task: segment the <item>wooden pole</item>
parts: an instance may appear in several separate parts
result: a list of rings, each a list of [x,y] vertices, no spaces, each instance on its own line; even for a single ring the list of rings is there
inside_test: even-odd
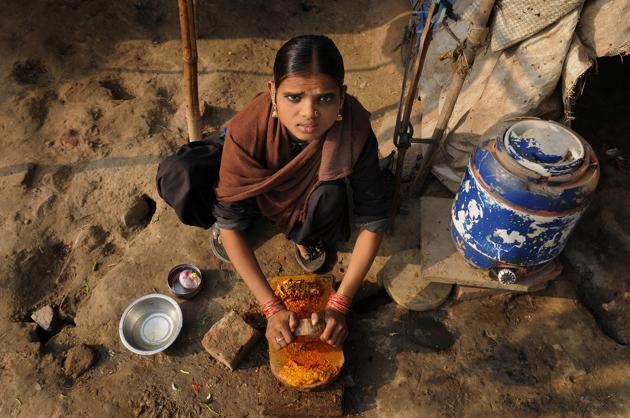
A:
[[[436,10],[436,4],[434,1],[429,7],[423,30],[421,36],[417,60],[418,60],[413,79],[412,84],[409,89],[407,99],[404,105],[402,117],[394,133],[394,143],[397,144],[396,137],[399,137],[401,131],[408,132],[408,127],[414,102],[416,100],[419,81],[423,68],[427,53],[428,48],[432,38],[432,20]],[[396,162],[394,195],[392,201],[389,214],[392,231],[395,223],[395,217],[398,211],[401,200],[401,195],[400,190],[404,165],[404,161],[409,144],[406,143],[398,149],[398,156]]]
[[[197,50],[196,43],[197,35],[193,0],[178,0],[180,28],[182,41],[184,84],[184,91],[186,103],[186,116],[189,135],[189,141],[197,141],[202,139],[202,132],[198,93],[197,74]]]
[[[433,144],[429,146],[423,158],[421,167],[412,184],[411,189],[413,194],[417,196],[421,193],[421,189],[431,169],[437,150],[443,147],[446,137],[444,133],[454,108],[456,102],[464,82],[474,62],[477,50],[481,45],[487,34],[487,25],[495,0],[481,0],[478,13],[471,24],[466,41],[465,47],[456,64],[456,69],[453,75],[453,79],[447,89],[445,96],[445,102],[433,132],[432,138]]]

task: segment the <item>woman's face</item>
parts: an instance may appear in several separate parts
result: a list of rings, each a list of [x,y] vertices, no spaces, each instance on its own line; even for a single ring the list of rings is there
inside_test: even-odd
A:
[[[310,74],[290,76],[283,80],[275,90],[275,98],[277,106],[278,117],[280,121],[294,138],[304,141],[308,141],[322,137],[327,130],[334,124],[343,102],[343,93],[332,77],[324,74]],[[269,81],[268,87],[273,99],[274,89],[274,83]]]

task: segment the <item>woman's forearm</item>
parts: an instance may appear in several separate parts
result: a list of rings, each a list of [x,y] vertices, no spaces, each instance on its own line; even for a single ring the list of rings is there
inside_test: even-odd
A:
[[[348,267],[338,291],[341,294],[353,298],[357,292],[371,266],[378,251],[383,235],[382,233],[375,233],[363,228],[359,233],[354,247]]]
[[[221,236],[222,243],[234,267],[238,273],[243,279],[260,304],[264,303],[273,298],[274,294],[263,273],[255,256],[252,248],[247,239],[244,232],[236,230],[221,229]]]

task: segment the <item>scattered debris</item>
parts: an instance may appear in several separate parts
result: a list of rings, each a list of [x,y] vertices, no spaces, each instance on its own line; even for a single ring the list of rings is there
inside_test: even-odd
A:
[[[69,265],[72,256],[75,249],[82,238],[84,233],[87,229],[85,225],[80,227],[76,237],[72,245],[65,261],[59,273],[54,281],[55,284],[59,283]]]
[[[260,332],[255,329],[248,324],[234,311],[230,311],[220,320],[212,326],[202,339],[202,345],[207,352],[218,361],[226,366],[231,370],[235,369],[241,361],[244,358],[260,336]]]
[[[205,404],[206,408],[215,416],[220,416],[220,414],[213,409],[210,405],[211,404]]]
[[[67,354],[64,364],[64,372],[68,377],[76,378],[88,370],[94,363],[96,357],[93,349],[86,345],[82,344],[83,345],[76,346],[70,349]]]
[[[31,315],[31,319],[41,327],[45,331],[49,333],[54,333],[58,327],[57,319],[53,308],[47,305],[39,309]]]
[[[190,375],[190,372],[180,369],[180,372],[188,375],[189,373]]]

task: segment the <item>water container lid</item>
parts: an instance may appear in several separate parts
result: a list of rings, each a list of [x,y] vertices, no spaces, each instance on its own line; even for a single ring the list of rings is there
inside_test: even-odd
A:
[[[544,177],[549,177],[568,174],[573,172],[583,164],[585,151],[582,142],[571,130],[555,122],[540,120],[526,120],[515,123],[507,130],[504,137],[504,145],[509,155],[518,163]]]

